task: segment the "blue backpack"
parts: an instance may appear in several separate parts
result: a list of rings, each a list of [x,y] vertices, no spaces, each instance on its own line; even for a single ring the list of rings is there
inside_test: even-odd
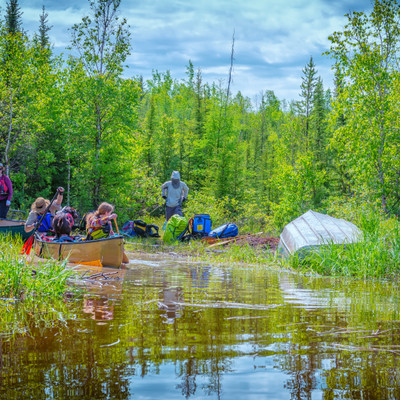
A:
[[[227,223],[213,230],[209,233],[209,237],[220,238],[236,237],[238,234],[238,226],[232,223]]]
[[[133,237],[138,236],[134,229],[134,222],[132,221],[128,221],[123,225],[122,230],[123,234],[124,234],[127,236]]]
[[[195,235],[202,236],[206,236],[210,233],[212,224],[212,222],[209,214],[195,214],[193,218],[192,230],[192,234]]]
[[[159,227],[155,225],[149,225],[144,222],[140,220],[135,220],[133,221],[128,221],[123,225],[122,230],[124,235],[131,237],[160,237],[159,233]]]

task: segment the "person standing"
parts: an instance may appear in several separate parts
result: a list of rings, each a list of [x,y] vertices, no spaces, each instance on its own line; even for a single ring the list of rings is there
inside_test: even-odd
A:
[[[12,183],[8,176],[5,175],[5,169],[4,165],[0,162],[0,218],[6,218],[8,211],[10,207],[13,193]]]
[[[189,189],[185,182],[180,180],[180,173],[177,171],[173,171],[171,176],[171,180],[164,183],[161,188],[161,193],[162,197],[166,200],[166,222],[170,219],[172,215],[177,214],[183,216],[182,210],[181,208],[182,202],[186,201],[188,195]]]

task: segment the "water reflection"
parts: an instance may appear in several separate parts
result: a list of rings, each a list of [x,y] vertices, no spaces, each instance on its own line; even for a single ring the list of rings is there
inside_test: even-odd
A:
[[[197,265],[195,266],[191,266],[189,267],[191,280],[192,280],[192,286],[200,288],[205,288],[208,286],[209,282],[211,267],[209,266],[201,266]]]
[[[184,300],[183,295],[183,289],[180,287],[169,287],[162,290],[162,299],[158,303],[158,307],[162,310],[166,312],[161,315],[165,318],[165,323],[173,323],[175,319],[180,317],[179,309],[181,308],[179,303],[180,303]]]
[[[29,335],[20,335],[13,342],[2,340],[0,358],[0,398],[136,399],[147,398],[273,399],[400,398],[400,327],[398,286],[388,283],[308,277],[260,268],[223,266],[214,267],[186,264],[154,256],[150,261],[129,264],[133,270],[127,271],[123,281],[89,284],[89,294],[68,302],[70,317],[56,324],[49,324],[43,309],[28,316],[14,315],[21,324],[24,317],[29,325]]]
[[[83,301],[83,312],[90,315],[90,318],[96,321],[112,320],[114,316],[114,307],[107,296],[91,297],[91,295],[85,295]]]

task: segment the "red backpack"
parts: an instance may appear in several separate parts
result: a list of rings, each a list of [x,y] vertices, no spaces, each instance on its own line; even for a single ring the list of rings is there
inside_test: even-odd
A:
[[[9,193],[8,192],[9,190],[7,184],[6,186],[4,175],[0,178],[0,195],[4,195]]]

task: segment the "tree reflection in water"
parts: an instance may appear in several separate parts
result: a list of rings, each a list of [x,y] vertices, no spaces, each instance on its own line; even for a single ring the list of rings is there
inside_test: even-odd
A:
[[[395,284],[309,277],[262,269],[224,267],[160,263],[160,267],[140,265],[132,271],[127,271],[124,284],[92,285],[89,294],[63,304],[74,316],[54,324],[46,315],[51,306],[23,315],[29,328],[29,335],[20,335],[11,342],[2,341],[0,356],[0,398],[15,399],[28,398],[109,399],[157,398],[270,398],[291,399],[377,398],[400,399],[400,324],[400,298],[398,288]],[[19,314],[8,314],[7,319],[20,318]]]

